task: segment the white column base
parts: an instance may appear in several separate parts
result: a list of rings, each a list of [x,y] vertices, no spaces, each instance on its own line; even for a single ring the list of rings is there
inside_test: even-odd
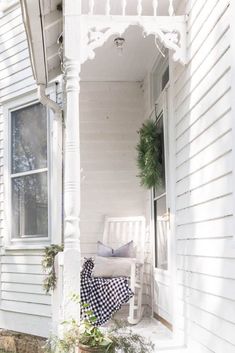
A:
[[[74,248],[69,248],[65,249],[64,254],[64,280],[63,303],[63,315],[65,320],[69,320],[73,318],[79,321],[80,317],[80,308],[78,304],[71,300],[71,296],[74,294],[80,294],[80,281],[81,259],[80,248],[75,245],[79,244],[75,244]]]

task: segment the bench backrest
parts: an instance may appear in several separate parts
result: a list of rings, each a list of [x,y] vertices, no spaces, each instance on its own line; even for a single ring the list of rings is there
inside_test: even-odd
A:
[[[139,261],[144,262],[144,255],[146,235],[145,222],[145,216],[138,216],[136,217],[105,217],[105,221],[103,239],[104,244],[108,245],[115,249],[133,240],[136,253],[136,257]]]

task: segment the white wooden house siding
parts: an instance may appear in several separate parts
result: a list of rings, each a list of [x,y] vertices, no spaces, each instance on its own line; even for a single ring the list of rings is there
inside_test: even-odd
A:
[[[140,82],[82,82],[80,95],[81,151],[82,182],[81,189],[81,249],[83,257],[89,255],[95,256],[97,240],[102,240],[104,225],[104,216],[132,216],[145,214],[145,191],[140,187],[139,180],[135,177],[138,173],[136,165],[136,146],[138,138],[137,131],[142,124],[144,113],[144,97]],[[150,304],[150,281],[149,274],[150,266],[146,264],[145,283],[145,294],[149,295],[144,302]]]
[[[188,24],[188,39],[187,48],[189,61],[186,67],[175,65],[174,72],[174,108],[175,130],[176,172],[176,211],[177,263],[177,274],[180,320],[180,327],[187,332],[187,341],[198,344],[198,351],[220,353],[224,352],[235,353],[235,271],[235,249],[231,247],[234,233],[233,224],[233,201],[232,162],[231,107],[230,83],[231,78],[230,67],[231,63],[230,42],[235,39],[231,37],[230,28],[230,10],[228,0],[210,1],[192,0],[185,3],[189,15]]]
[[[97,240],[102,240],[105,215],[126,216],[141,215],[145,212],[144,197],[144,192],[139,185],[139,180],[135,177],[138,173],[136,166],[136,155],[135,148],[137,141],[137,132],[143,119],[143,94],[139,83],[131,82],[82,82],[80,96],[81,128],[81,156],[82,178],[81,234],[82,254],[95,255]]]
[[[185,330],[187,343],[198,346],[198,352],[209,353],[235,353],[235,249],[231,246],[234,233],[233,224],[233,205],[231,115],[230,75],[231,55],[230,11],[228,0],[188,0],[180,2],[183,10],[185,4],[188,15],[188,54],[189,62],[187,66],[174,65],[173,77],[175,134],[176,190],[177,286],[177,307],[179,311],[179,323],[181,330]],[[83,254],[94,254],[96,241],[101,238],[103,227],[103,215],[108,214],[125,215],[142,214],[145,210],[145,193],[138,187],[138,180],[134,178],[137,173],[134,158],[134,148],[137,136],[135,132],[139,128],[144,112],[144,96],[137,83],[93,83],[81,84],[81,161],[83,170],[82,177],[81,240]],[[2,110],[0,106],[0,232],[1,262],[0,283],[1,287],[0,306],[0,327],[46,336],[49,332],[51,311],[50,297],[45,295],[42,289],[41,252],[36,250],[20,251],[3,251],[3,239],[8,226],[4,224],[3,145],[3,121]],[[31,70],[26,38],[19,5],[0,18],[0,105],[9,100],[36,89]],[[112,135],[112,141],[108,140],[107,134]]]
[[[144,114],[144,102],[143,91],[140,83],[128,82],[83,82],[81,86],[81,153],[83,173],[82,190],[81,235],[82,255],[95,255],[97,240],[102,238],[105,215],[129,216],[145,214],[145,193],[139,185],[139,181],[136,177],[137,173],[135,158],[135,148],[137,141],[137,132],[142,122]],[[6,250],[2,246],[1,255],[1,298],[0,327],[29,333],[44,336],[48,335],[51,323],[51,297],[44,294],[42,287],[43,274],[41,267],[41,250]],[[3,104],[37,89],[32,74],[26,37],[21,15],[21,10],[18,5],[0,18],[1,33],[0,44],[0,62],[1,88],[0,95],[1,109]],[[7,226],[4,222],[3,147],[3,117],[1,112],[0,124],[1,130],[1,183],[0,187],[1,197],[1,245],[4,245],[4,237],[7,231]],[[146,265],[144,299],[146,303],[151,304],[150,273],[150,265]]]
[[[51,308],[50,301],[50,296],[45,294],[42,288],[42,283],[43,277],[41,265],[41,251],[33,250],[5,250],[3,246],[7,230],[7,224],[4,224],[4,200],[8,196],[4,194],[3,175],[4,166],[3,155],[3,136],[8,135],[3,129],[3,122],[2,105],[10,100],[14,100],[20,96],[36,90],[36,86],[32,74],[25,31],[22,19],[20,6],[16,6],[3,15],[0,19],[0,128],[0,229],[1,261],[0,288],[1,292],[0,299],[0,327],[25,332],[42,336],[46,336],[50,327]]]

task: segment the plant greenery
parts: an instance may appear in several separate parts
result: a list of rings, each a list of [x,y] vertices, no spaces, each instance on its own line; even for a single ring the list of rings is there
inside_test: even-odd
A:
[[[157,131],[156,121],[148,118],[143,124],[139,131],[139,142],[136,147],[137,151],[137,165],[139,169],[140,173],[138,176],[141,180],[141,185],[149,189],[153,187],[161,185],[162,166],[161,159],[161,142],[160,135]]]
[[[81,310],[83,315],[83,319],[80,325],[77,325],[77,326],[79,333],[78,335],[79,339],[79,344],[80,344],[91,347],[100,347],[107,348],[104,350],[108,351],[108,348],[112,345],[112,341],[110,339],[99,327],[95,326],[97,319],[95,316],[88,303],[82,303],[81,304],[79,295],[75,294],[73,294],[71,298],[74,302],[81,305]]]
[[[77,303],[81,304],[82,311],[85,315],[80,324],[78,324],[76,320],[73,319],[62,323],[67,327],[64,331],[63,338],[59,338],[56,336],[52,336],[48,339],[45,348],[45,353],[75,353],[78,346],[82,348],[87,347],[95,349],[100,352],[111,353],[118,352],[119,350],[123,353],[149,353],[153,352],[154,346],[153,344],[140,335],[135,333],[123,322],[114,321],[114,324],[109,329],[101,328],[94,326],[96,319],[92,311],[87,303],[81,303],[80,302],[78,295],[74,294],[71,299]]]
[[[150,341],[149,341],[144,337],[139,334],[133,332],[133,330],[129,327],[125,321],[115,321],[111,328],[108,334],[112,342],[109,352],[113,353],[117,351],[121,351],[123,353],[150,353],[154,351],[154,344]]]
[[[51,244],[50,246],[45,247],[42,262],[43,271],[47,273],[46,277],[43,282],[43,288],[45,289],[46,293],[48,293],[56,288],[56,284],[57,280],[54,263],[55,259],[55,257],[58,253],[59,252],[63,251],[63,247],[64,246],[60,245]]]

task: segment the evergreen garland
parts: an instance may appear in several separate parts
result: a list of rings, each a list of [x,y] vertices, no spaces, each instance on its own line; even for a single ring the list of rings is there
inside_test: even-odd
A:
[[[42,262],[43,271],[47,273],[47,275],[43,282],[43,288],[45,289],[46,293],[48,293],[56,288],[56,284],[57,280],[56,275],[54,264],[55,257],[58,253],[59,252],[63,251],[63,246],[59,245],[51,244],[50,246],[46,247],[45,246]]]
[[[162,167],[161,161],[162,157],[160,154],[161,148],[161,142],[160,135],[157,131],[156,122],[149,118],[142,126],[140,130],[138,131],[140,138],[139,142],[136,147],[138,155],[137,156],[137,163],[140,173],[138,176],[141,180],[141,185],[149,189],[153,187],[160,186],[161,183]]]

